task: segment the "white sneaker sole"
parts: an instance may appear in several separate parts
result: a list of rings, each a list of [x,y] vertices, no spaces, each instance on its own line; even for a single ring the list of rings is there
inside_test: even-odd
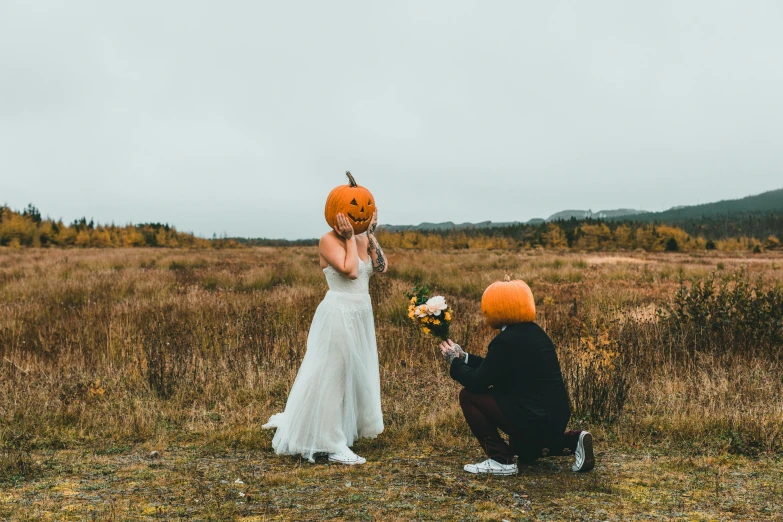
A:
[[[588,432],[581,432],[575,453],[575,463],[572,467],[572,472],[587,472],[593,469],[595,465],[595,460],[594,456],[592,435]]]
[[[483,474],[503,476],[507,476],[516,475],[518,472],[517,468],[506,470],[500,470],[480,468],[470,465],[464,465],[464,471],[473,474]]]

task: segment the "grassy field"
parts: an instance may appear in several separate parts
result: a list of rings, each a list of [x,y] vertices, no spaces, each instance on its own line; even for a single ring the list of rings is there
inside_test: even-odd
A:
[[[777,279],[783,274],[783,256],[768,254],[742,256],[626,253],[581,255],[536,251],[390,251],[391,273],[372,279],[371,294],[375,309],[386,429],[378,439],[360,441],[355,448],[369,463],[356,469],[275,456],[270,447],[272,433],[259,429],[271,413],[281,411],[303,355],[310,320],[326,289],[314,247],[223,250],[112,249],[80,250],[0,249],[0,520],[503,520],[783,520],[783,388]],[[539,320],[557,344],[574,405],[572,425],[593,431],[600,461],[594,473],[570,474],[570,458],[548,458],[521,469],[519,477],[477,478],[462,473],[462,464],[483,459],[462,419],[457,401],[458,385],[449,379],[434,342],[407,324],[405,292],[418,280],[446,296],[456,312],[452,338],[480,354],[494,333],[480,322],[479,301],[484,287],[507,274],[529,281],[539,305]]]

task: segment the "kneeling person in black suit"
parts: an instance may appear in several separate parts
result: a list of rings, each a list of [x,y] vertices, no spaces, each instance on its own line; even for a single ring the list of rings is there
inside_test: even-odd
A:
[[[535,304],[529,287],[522,281],[509,281],[494,283],[483,293],[482,310],[488,325],[501,330],[489,345],[485,357],[467,353],[450,339],[439,346],[450,366],[450,376],[464,386],[459,395],[460,404],[467,423],[488,457],[487,461],[464,466],[466,472],[505,475],[517,474],[516,455],[519,462],[531,462],[542,456],[545,447],[550,455],[562,455],[572,452],[577,460],[571,470],[578,472],[590,471],[595,465],[591,434],[586,431],[564,431],[570,418],[570,406],[554,345],[544,330],[535,323]],[[504,441],[498,430],[505,432],[509,438],[508,442]]]

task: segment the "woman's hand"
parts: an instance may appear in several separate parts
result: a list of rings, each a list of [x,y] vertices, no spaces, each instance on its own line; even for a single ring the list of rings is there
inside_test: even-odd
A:
[[[359,258],[353,227],[347,217],[342,213],[336,214],[336,224],[333,228],[336,236],[330,233],[323,236],[319,244],[319,252],[322,258],[327,264],[346,276],[351,279],[357,279]],[[345,239],[344,243],[341,239]]]
[[[335,232],[340,236],[346,239],[346,240],[350,240],[354,235],[354,230],[347,217],[341,213],[338,213],[336,217],[337,223],[334,228]]]
[[[388,265],[387,261],[380,245],[374,235],[374,232],[377,227],[378,220],[377,219],[378,213],[377,208],[373,214],[372,219],[367,231],[368,245],[368,253],[372,261],[374,270],[379,273],[383,273],[387,271]]]

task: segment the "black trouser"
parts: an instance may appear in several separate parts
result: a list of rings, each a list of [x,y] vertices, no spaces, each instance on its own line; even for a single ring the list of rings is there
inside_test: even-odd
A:
[[[563,440],[550,445],[537,441],[529,434],[524,433],[513,426],[501,412],[496,402],[490,393],[473,393],[463,388],[459,395],[460,404],[466,420],[471,430],[488,457],[502,464],[513,464],[513,458],[516,454],[520,462],[531,462],[542,456],[543,447],[549,447],[549,455],[561,455],[575,451],[581,431],[567,431],[563,436]],[[509,437],[508,443],[503,439],[498,430],[505,432]]]

